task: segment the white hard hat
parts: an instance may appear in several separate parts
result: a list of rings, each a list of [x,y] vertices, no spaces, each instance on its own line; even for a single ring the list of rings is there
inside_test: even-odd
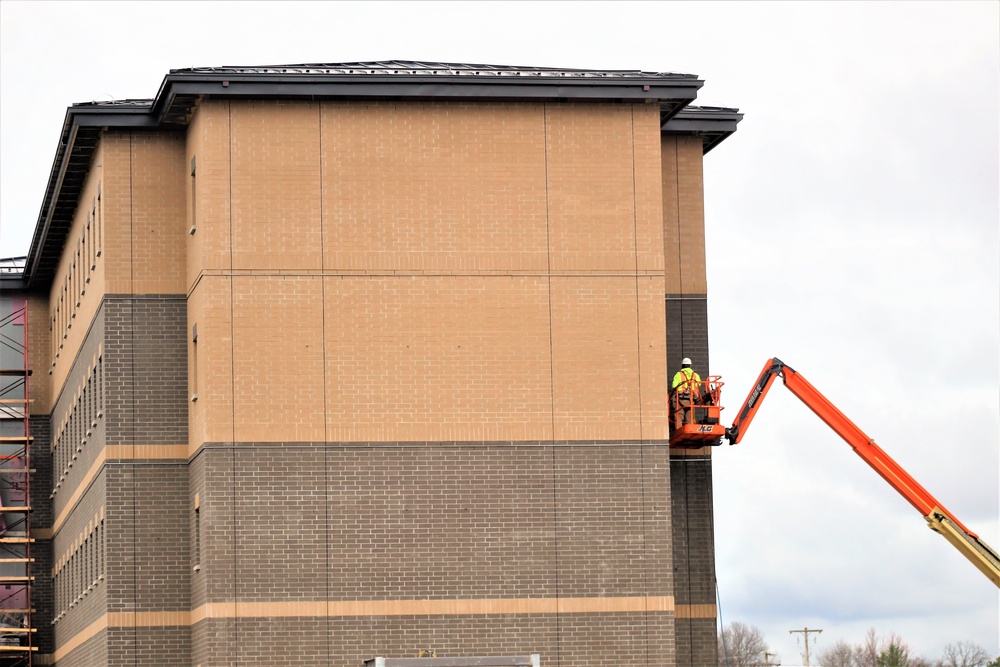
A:
[[[692,362],[690,358],[684,357],[681,362],[683,366],[684,365],[691,366]]]

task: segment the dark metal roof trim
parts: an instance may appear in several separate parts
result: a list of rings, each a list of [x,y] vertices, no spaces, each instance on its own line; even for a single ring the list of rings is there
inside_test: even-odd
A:
[[[707,153],[736,131],[737,125],[743,118],[743,114],[734,108],[686,106],[662,125],[661,130],[664,134],[679,135],[697,135],[702,137],[703,143],[703,155]]]
[[[78,103],[68,108],[24,272],[27,284],[43,290],[57,269],[63,239],[68,232],[101,132],[106,128],[181,128],[187,125],[194,107],[203,96],[234,98],[394,99],[559,100],[647,101],[660,103],[662,131],[702,135],[706,140],[705,153],[735,130],[735,121],[726,133],[692,126],[685,112],[704,82],[695,75],[624,70],[592,70],[400,61],[249,67],[194,68],[169,70],[153,100],[133,99]],[[708,119],[717,127],[721,117]]]
[[[378,63],[359,63],[249,67],[192,68],[171,70],[164,79],[153,103],[152,113],[162,122],[184,122],[200,96],[274,98],[311,96],[319,98],[369,98],[513,100],[672,100],[679,109],[693,101],[704,82],[695,75],[624,70],[576,70],[551,68],[389,61]]]
[[[637,70],[597,70],[568,68],[433,62],[398,60],[324,64],[302,64],[263,66],[228,66],[173,69],[169,74],[293,74],[351,76],[460,76],[487,77],[618,78],[697,79],[697,75],[665,72],[649,72]]]

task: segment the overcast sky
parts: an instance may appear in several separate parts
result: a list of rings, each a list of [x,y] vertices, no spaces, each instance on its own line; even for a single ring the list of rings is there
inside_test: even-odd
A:
[[[729,421],[768,357],[777,356],[802,373],[988,544],[1000,549],[998,478],[1000,474],[1000,172],[998,168],[1000,100],[1000,2],[779,3],[269,3],[39,3],[2,0],[0,9],[0,258],[28,251],[67,106],[74,102],[152,97],[168,69],[200,66],[326,63],[389,59],[682,72],[705,79],[698,104],[739,107],[746,115],[737,132],[705,158],[711,371],[724,376]],[[967,639],[1000,654],[1000,596],[995,588],[779,383],[775,385],[741,445],[715,451],[715,493],[718,577],[722,619],[758,625],[785,666],[801,664],[794,629],[822,628],[810,641],[812,655],[839,640],[860,643],[867,628],[902,636],[916,654],[939,658],[945,644]]]

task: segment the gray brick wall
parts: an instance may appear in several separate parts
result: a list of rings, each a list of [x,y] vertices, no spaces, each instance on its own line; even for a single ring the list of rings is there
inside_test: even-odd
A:
[[[107,444],[175,444],[187,442],[187,373],[186,300],[183,295],[138,296],[105,296],[105,361],[107,373],[106,399],[108,410]]]
[[[87,640],[74,650],[57,662],[58,667],[90,667],[110,665],[108,645],[108,630],[102,630],[93,637]]]
[[[35,562],[31,566],[31,574],[36,577],[31,590],[32,605],[36,610],[31,619],[37,631],[33,643],[38,646],[41,654],[51,653],[54,648],[53,609],[53,589],[50,575],[53,564],[52,539],[39,539],[37,531],[52,528],[52,502],[49,496],[52,489],[52,471],[50,449],[51,438],[50,421],[48,415],[31,415],[29,427],[33,438],[29,452],[31,467],[36,471],[31,474],[29,503],[32,508],[31,524],[36,540],[30,547],[30,553]]]
[[[664,444],[583,443],[555,446],[544,443],[363,443],[324,446],[300,444],[209,445],[192,464],[192,491],[201,497],[202,570],[194,576],[197,601],[352,600],[393,600],[667,596],[672,594],[668,469],[670,456]],[[671,612],[428,616],[207,619],[195,625],[192,634],[193,661],[205,664],[268,664],[279,657],[285,665],[356,665],[372,655],[415,655],[421,648],[434,648],[440,655],[541,652],[552,665],[673,664],[673,616]],[[289,650],[287,637],[303,637]]]
[[[707,311],[707,298],[703,295],[677,294],[667,294],[666,300],[667,362],[670,379],[680,367],[681,358],[688,357],[692,359],[694,369],[703,377],[710,374]]]
[[[73,573],[73,565],[64,565],[60,576],[61,598],[55,609],[57,613],[66,612],[54,625],[55,639],[58,646],[89,626],[106,612],[107,588],[106,579],[93,588],[80,600],[75,601],[92,582],[92,578],[81,576],[79,565]],[[87,526],[99,512],[105,501],[105,473],[97,475],[77,503],[74,509],[55,535],[52,542],[53,559],[57,560],[77,549],[77,540],[86,530]],[[70,581],[76,582],[71,586]]]
[[[715,588],[716,583],[713,517],[712,464],[710,456],[694,457],[685,455],[672,457],[670,467],[675,599],[677,604],[713,605],[716,601]],[[667,355],[671,376],[680,366],[680,360],[686,356],[692,359],[694,369],[703,377],[710,374],[708,338],[707,299],[702,295],[666,295]],[[703,667],[717,664],[716,619],[678,618],[676,622],[676,665],[681,666]]]
[[[53,539],[46,574],[51,572],[52,560],[78,549],[77,542],[104,506],[104,578],[93,587],[88,584],[95,565],[85,556],[80,571],[74,570],[75,586],[61,605],[50,599],[42,614],[52,615],[57,605],[67,613],[50,628],[48,643],[64,644],[108,612],[188,611],[190,607],[190,510],[188,465],[186,461],[109,460],[85,488],[80,485],[106,445],[166,445],[187,443],[187,391],[186,302],[183,296],[126,297],[112,295],[104,299],[53,409],[52,423],[64,424],[66,450],[57,453],[61,459],[56,466],[46,451],[38,474],[48,473],[49,488],[60,482],[53,505],[39,513],[51,527],[55,515],[65,517]],[[178,628],[162,627],[112,628],[88,639],[59,662],[72,665],[138,664],[190,665],[190,627]],[[103,387],[93,375],[93,361],[103,343]],[[52,590],[51,578],[44,583]],[[78,600],[78,589],[86,589]]]
[[[52,502],[52,520],[64,511],[86,474],[104,447],[106,416],[101,404],[101,392],[99,384],[90,374],[94,358],[98,356],[104,334],[105,306],[102,305],[90,326],[86,337],[70,369],[63,387],[54,403],[51,415],[52,437],[56,439],[56,448],[49,463],[51,474],[50,489],[56,490]]]

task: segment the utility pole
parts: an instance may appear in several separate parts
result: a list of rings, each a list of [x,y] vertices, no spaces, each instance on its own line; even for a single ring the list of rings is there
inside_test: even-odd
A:
[[[771,662],[771,658],[777,656],[777,654],[769,651],[764,651],[764,662],[753,663],[753,667],[779,667],[781,662]]]
[[[789,633],[802,633],[804,637],[804,644],[805,648],[804,657],[805,667],[810,667],[809,654],[809,633],[821,633],[823,629],[810,629],[806,627],[801,630],[790,630]]]

